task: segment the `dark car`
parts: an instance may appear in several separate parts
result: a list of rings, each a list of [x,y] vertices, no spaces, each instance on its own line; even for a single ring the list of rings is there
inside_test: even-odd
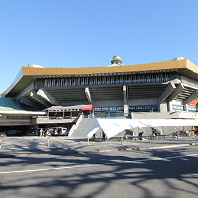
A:
[[[22,132],[18,130],[10,130],[6,131],[6,136],[22,136]]]
[[[32,128],[30,132],[30,135],[33,136],[40,136],[40,128]]]

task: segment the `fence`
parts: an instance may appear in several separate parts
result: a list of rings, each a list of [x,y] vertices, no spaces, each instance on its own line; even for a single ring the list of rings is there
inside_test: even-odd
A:
[[[95,114],[91,117],[98,118],[119,118],[120,117],[131,118],[131,113],[122,113],[112,112],[114,113],[111,112],[109,113],[103,113],[99,114]]]

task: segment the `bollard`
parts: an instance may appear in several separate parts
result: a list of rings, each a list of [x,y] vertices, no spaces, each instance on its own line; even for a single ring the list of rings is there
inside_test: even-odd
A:
[[[49,137],[48,135],[48,149],[50,145]]]
[[[121,138],[121,143],[123,146],[123,135]]]
[[[2,139],[0,139],[0,151],[1,149],[1,143]]]

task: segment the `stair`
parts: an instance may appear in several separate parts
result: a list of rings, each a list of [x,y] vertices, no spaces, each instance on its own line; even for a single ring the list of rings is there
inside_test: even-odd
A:
[[[96,120],[95,118],[83,118],[80,122],[76,129],[73,132],[70,137],[73,138],[87,138],[87,135],[89,131],[90,131],[94,124]]]

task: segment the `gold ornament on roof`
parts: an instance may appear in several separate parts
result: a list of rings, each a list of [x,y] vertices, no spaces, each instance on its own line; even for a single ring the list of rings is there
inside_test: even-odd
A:
[[[114,55],[113,60],[121,60],[121,57],[119,56],[115,56]]]

